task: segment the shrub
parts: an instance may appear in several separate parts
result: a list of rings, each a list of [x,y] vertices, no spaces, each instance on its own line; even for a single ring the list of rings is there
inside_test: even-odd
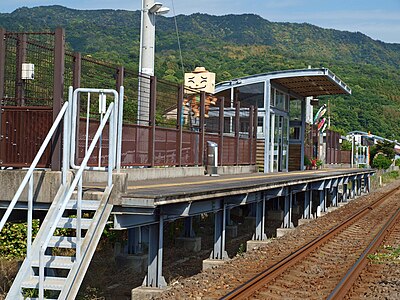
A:
[[[26,256],[27,242],[27,223],[17,223],[7,222],[1,232],[0,237],[0,256],[7,258],[20,258]],[[39,220],[33,220],[32,229],[32,234],[34,238],[39,230]]]
[[[392,163],[392,160],[384,155],[382,154],[377,154],[373,160],[372,165],[373,168],[382,169],[388,169]]]
[[[395,166],[400,166],[400,158],[399,158],[395,160]]]

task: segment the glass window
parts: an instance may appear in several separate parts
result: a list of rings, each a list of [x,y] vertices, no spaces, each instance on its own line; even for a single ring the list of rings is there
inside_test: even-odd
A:
[[[234,96],[235,102],[240,100],[240,106],[242,107],[249,108],[250,106],[254,106],[259,108],[263,108],[264,106],[264,82],[260,82],[260,83],[251,84],[238,87],[234,88]]]
[[[290,120],[293,121],[297,120],[299,121],[301,120],[301,116],[302,102],[300,99],[290,100],[290,105],[289,109],[290,115]]]
[[[272,89],[271,105],[272,106],[280,110],[284,111],[288,111],[289,109],[289,104],[290,96],[287,94],[276,89]]]

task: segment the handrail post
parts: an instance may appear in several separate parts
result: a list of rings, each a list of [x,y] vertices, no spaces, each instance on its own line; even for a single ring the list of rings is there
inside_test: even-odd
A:
[[[34,186],[33,182],[33,178],[34,174],[32,173],[29,180],[28,199],[28,204],[27,227],[28,225],[27,232],[27,258],[30,259],[32,258],[31,248],[32,244],[32,225],[33,205],[33,186]]]
[[[203,165],[204,163],[204,157],[205,129],[205,99],[206,95],[204,91],[200,91],[200,117],[199,128],[200,132],[199,151],[199,165]]]
[[[182,150],[183,128],[184,119],[183,108],[184,88],[183,84],[180,84],[178,88],[177,109],[177,122],[176,124],[177,134],[176,153],[177,159],[176,163],[178,167],[182,165]]]
[[[61,109],[63,100],[64,70],[65,63],[64,59],[65,55],[65,32],[63,28],[57,28],[55,32],[54,64],[54,78],[53,101],[53,121],[55,119]],[[59,135],[60,134],[56,134],[52,142],[54,146],[52,149],[51,163],[51,167],[53,171],[57,171],[61,169],[61,141]]]
[[[116,167],[118,174],[120,171],[121,165],[122,145],[123,133],[122,135],[123,129],[123,116],[124,96],[124,87],[121,85],[119,89],[118,117],[117,128],[117,139],[116,160]]]
[[[155,120],[156,110],[156,103],[157,79],[155,76],[151,76],[150,79],[150,107],[149,124],[150,128],[149,139],[149,161],[151,166],[153,167],[155,163],[155,132],[156,124]]]
[[[219,144],[218,151],[219,165],[222,166],[223,164],[223,151],[224,131],[224,106],[225,98],[223,97],[221,97],[219,101]]]
[[[239,152],[240,128],[240,101],[236,101],[235,106],[235,157],[235,165],[239,165]]]

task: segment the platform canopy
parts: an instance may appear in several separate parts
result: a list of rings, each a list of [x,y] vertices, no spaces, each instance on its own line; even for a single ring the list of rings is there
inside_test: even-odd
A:
[[[219,83],[216,88],[216,92],[224,90],[228,87],[269,80],[272,84],[276,84],[282,86],[290,92],[305,97],[312,96],[316,97],[322,95],[347,94],[351,94],[351,89],[339,78],[327,68],[319,68],[315,69],[311,69],[289,70],[260,74],[245,77],[236,79],[226,82]]]

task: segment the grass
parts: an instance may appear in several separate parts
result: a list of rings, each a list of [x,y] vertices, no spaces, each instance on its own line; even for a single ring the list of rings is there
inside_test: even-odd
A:
[[[372,263],[400,263],[400,247],[395,247],[388,245],[384,245],[378,253],[368,255],[368,257]]]

